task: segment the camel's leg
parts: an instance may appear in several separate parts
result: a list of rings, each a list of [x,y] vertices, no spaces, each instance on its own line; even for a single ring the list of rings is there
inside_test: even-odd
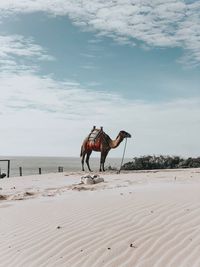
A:
[[[102,170],[105,171],[104,165],[105,163],[105,161],[109,151],[105,151],[103,155],[102,164]]]
[[[100,172],[103,171],[103,165],[104,153],[106,152],[102,151],[101,150],[100,164],[100,169],[99,170]]]
[[[90,169],[89,160],[90,156],[92,152],[93,151],[89,151],[87,152],[86,163],[88,167],[89,171],[93,171]]]
[[[100,165],[99,172],[103,171],[102,170],[101,166],[102,167],[101,159],[100,161]]]
[[[82,162],[81,160],[82,166],[82,171],[84,171],[84,161],[86,153],[85,150],[82,155]]]

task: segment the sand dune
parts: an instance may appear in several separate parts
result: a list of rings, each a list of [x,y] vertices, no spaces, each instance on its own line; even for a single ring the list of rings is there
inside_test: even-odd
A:
[[[200,170],[196,169],[190,170],[134,172],[120,174],[110,173],[103,174],[104,183],[89,185],[78,184],[82,173],[60,174],[53,174],[6,179],[0,180],[0,233],[1,237],[0,248],[0,266],[35,267],[41,266],[90,267],[97,266],[102,267],[127,267],[137,266],[144,267],[187,266],[191,267],[200,265]]]

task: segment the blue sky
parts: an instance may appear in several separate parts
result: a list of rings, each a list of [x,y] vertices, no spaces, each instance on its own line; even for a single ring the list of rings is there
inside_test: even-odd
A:
[[[130,141],[127,156],[132,157],[136,155],[153,154],[164,154],[188,156],[197,156],[200,148],[199,141],[200,121],[199,117],[200,105],[200,74],[200,3],[196,1],[177,1],[173,0],[153,2],[131,0],[121,1],[79,0],[75,2],[56,0],[53,4],[50,0],[42,1],[19,0],[16,4],[8,0],[0,2],[0,76],[1,104],[0,119],[2,128],[0,144],[1,150],[1,155],[38,155],[61,156],[78,156],[82,139],[87,135],[93,125],[104,126],[105,131],[114,139],[119,131],[125,129],[134,136]],[[114,158],[121,155],[123,146],[110,153]]]

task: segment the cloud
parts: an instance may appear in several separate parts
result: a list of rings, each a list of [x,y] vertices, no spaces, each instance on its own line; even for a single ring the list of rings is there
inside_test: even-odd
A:
[[[38,76],[38,61],[52,59],[44,48],[35,43],[33,39],[17,35],[1,35],[0,40],[0,75],[1,137],[0,142],[1,154],[9,155],[52,155],[75,156],[79,155],[80,145],[83,139],[88,133],[93,125],[104,126],[105,131],[113,138],[117,135],[118,131],[122,129],[129,131],[134,137],[129,141],[127,155],[131,157],[136,155],[151,154],[159,154],[198,155],[200,148],[199,140],[200,124],[199,116],[200,112],[200,98],[182,99],[164,103],[148,103],[127,99],[123,99],[122,95],[89,90],[75,81],[64,81],[54,80],[50,75],[44,76]],[[130,0],[102,1],[98,0],[90,1],[86,0],[66,1],[57,0],[53,2],[49,0],[22,1],[0,0],[0,12],[4,17],[13,13],[44,11],[54,15],[68,15],[75,23],[88,30],[94,30],[99,35],[109,36],[122,44],[129,43],[135,44],[135,40],[143,41],[142,46],[146,49],[153,47],[181,47],[186,51],[180,61],[185,64],[198,65],[200,61],[199,24],[200,3],[188,3],[181,1],[144,1]],[[122,151],[122,146],[111,152],[111,156],[120,156]],[[95,86],[95,80],[89,86]]]
[[[91,64],[84,64],[86,65],[82,65],[81,68],[84,69],[88,70],[92,70],[97,68],[95,65]]]
[[[95,58],[96,56],[97,55],[85,53],[81,53],[80,55],[86,58]]]
[[[0,48],[1,46],[0,55],[0,69],[1,71],[5,71],[30,70],[35,71],[37,68],[36,61],[47,60],[54,60],[54,58],[53,57],[48,55],[44,48],[37,44],[35,44],[34,40],[31,38],[26,38],[26,40],[23,36],[19,35],[0,35]],[[29,59],[29,63],[27,65],[23,62]]]
[[[139,101],[123,99],[120,95],[89,90],[82,87],[79,83],[71,81],[58,81],[49,76],[38,77],[36,74],[25,71],[16,74],[12,73],[1,74],[1,82],[0,86],[1,96],[0,100],[1,112],[0,116],[1,120],[1,137],[0,142],[1,154],[10,155],[16,154],[27,155],[78,156],[82,140],[88,133],[93,125],[100,126],[104,126],[105,131],[114,139],[120,130],[124,129],[132,134],[133,138],[129,140],[128,145],[127,156],[131,157],[136,155],[153,154],[198,155],[200,148],[199,142],[200,122],[199,118],[200,110],[200,98],[193,98],[185,100],[181,99],[165,103],[148,103]],[[116,157],[122,154],[123,146],[111,152],[110,156]]]
[[[135,40],[143,42],[145,47],[180,47],[186,52],[180,62],[194,66],[199,65],[200,59],[200,43],[199,39],[200,33],[200,19],[199,15],[200,9],[200,1],[166,0],[153,1],[141,0],[115,0],[117,1],[110,0],[106,1],[96,0],[91,1],[87,0],[67,1],[57,0],[53,1],[49,0],[44,1],[40,0],[19,0],[14,2],[11,0],[2,0],[0,3],[0,11],[3,16],[13,13],[30,12],[35,12],[40,11],[47,12],[53,15],[59,15],[61,16],[68,15],[76,25],[83,27],[83,29],[96,31],[98,35],[102,35],[109,36],[121,44],[135,44]]]
[[[104,113],[103,109],[109,106],[109,101],[115,102],[116,101],[120,101],[120,96],[107,93],[98,93],[82,88],[79,83],[70,81],[59,81],[55,80],[49,76],[40,77],[33,73],[26,72],[15,73],[1,73],[0,76],[1,82],[0,89],[2,92],[0,102],[0,104],[5,113],[25,111],[32,111],[37,110],[46,113],[53,113],[66,119],[81,119],[85,116],[89,116],[94,113],[97,117]],[[4,87],[8,90],[3,91]]]

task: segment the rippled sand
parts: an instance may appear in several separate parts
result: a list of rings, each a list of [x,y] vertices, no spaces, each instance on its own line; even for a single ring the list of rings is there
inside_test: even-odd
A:
[[[175,170],[141,172],[133,172],[117,174],[112,172],[101,175],[106,182],[94,185],[85,185],[79,184],[82,172],[52,174],[13,178],[0,180],[0,266],[5,267],[57,266],[70,267],[91,267],[95,266],[104,267],[133,267],[137,266],[144,267],[158,266],[162,267],[169,266],[200,266],[200,169],[190,169],[186,170]]]

